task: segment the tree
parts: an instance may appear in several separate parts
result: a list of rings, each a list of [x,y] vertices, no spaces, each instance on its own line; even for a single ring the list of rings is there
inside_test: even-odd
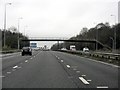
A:
[[[109,38],[112,37],[113,37],[114,40],[114,31],[115,29],[117,34],[116,36],[116,40],[117,38],[116,43],[116,48],[119,49],[120,49],[120,24],[115,25],[111,27],[109,24],[110,23],[104,23],[106,24],[102,23],[100,23],[95,26],[97,27],[93,27],[88,30],[87,28],[83,28],[80,32],[80,34],[75,36],[76,37],[71,37],[70,40],[74,40],[85,39],[96,39],[96,30],[98,33],[98,41],[104,44],[105,46],[113,48],[112,47],[113,43],[111,39]],[[64,43],[67,49],[69,49],[70,45],[75,45],[77,50],[82,50],[82,48],[86,46],[90,48],[90,50],[95,50],[95,44],[89,43],[82,43],[76,42],[78,43],[72,42],[66,42]],[[104,49],[104,47],[100,45],[98,45],[98,49]]]
[[[17,28],[13,26],[9,28],[9,29],[5,31],[6,39],[6,46],[7,47],[3,48],[3,50],[10,49],[17,49],[18,47],[18,35]],[[22,42],[20,39],[20,48],[22,48],[24,46],[29,46],[29,41],[27,42]],[[1,34],[2,33],[1,37],[2,35],[1,39],[2,37],[2,48],[3,46],[4,41],[3,43],[4,39],[3,41],[4,38],[4,31],[0,30]],[[21,33],[19,33],[20,38],[23,38],[27,39],[29,38],[25,36]]]

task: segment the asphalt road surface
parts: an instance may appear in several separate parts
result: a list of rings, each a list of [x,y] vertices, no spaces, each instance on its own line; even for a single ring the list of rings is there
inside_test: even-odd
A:
[[[35,51],[32,56],[21,56],[20,53],[15,54],[10,56],[4,57],[2,59],[2,76],[0,76],[1,79],[2,77],[2,88],[118,88],[118,69],[119,67],[115,65],[104,63],[94,60],[86,58],[85,58],[75,55],[60,52],[52,51]]]

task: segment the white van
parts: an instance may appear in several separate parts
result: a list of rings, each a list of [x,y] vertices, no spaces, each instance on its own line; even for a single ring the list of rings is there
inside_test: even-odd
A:
[[[75,51],[76,51],[75,45],[70,45],[70,50]]]

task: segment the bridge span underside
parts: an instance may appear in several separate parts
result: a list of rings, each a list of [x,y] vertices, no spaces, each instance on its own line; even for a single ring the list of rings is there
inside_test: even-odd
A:
[[[96,44],[97,42],[97,44],[102,46],[103,47],[110,49],[112,49],[110,47],[106,46],[100,42],[95,39],[82,39],[76,40],[66,39],[68,40],[64,39],[22,39],[22,41],[55,41],[60,42],[58,41],[71,42],[77,42],[90,43]]]
[[[22,41],[58,41],[71,42],[83,42],[96,43],[96,40],[70,40],[58,39],[22,39]]]

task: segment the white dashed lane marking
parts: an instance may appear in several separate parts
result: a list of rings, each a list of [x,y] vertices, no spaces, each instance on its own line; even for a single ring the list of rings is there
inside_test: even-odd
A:
[[[83,78],[84,77],[79,77],[79,78],[84,84],[89,85],[90,83]]]
[[[65,65],[69,68],[70,68],[70,65]]]
[[[108,86],[97,86],[97,88],[108,88]]]
[[[60,61],[63,62],[63,60]]]
[[[76,71],[76,73],[80,73],[80,71]]]
[[[80,75],[84,77],[85,76],[87,75]]]
[[[86,80],[90,82],[93,80]]]
[[[4,78],[6,76],[0,76],[0,78]]]
[[[24,61],[27,63],[28,61],[29,60]]]
[[[7,72],[7,74],[11,74],[11,72]]]
[[[14,68],[18,68],[18,66],[14,66],[13,68],[16,69]]]

